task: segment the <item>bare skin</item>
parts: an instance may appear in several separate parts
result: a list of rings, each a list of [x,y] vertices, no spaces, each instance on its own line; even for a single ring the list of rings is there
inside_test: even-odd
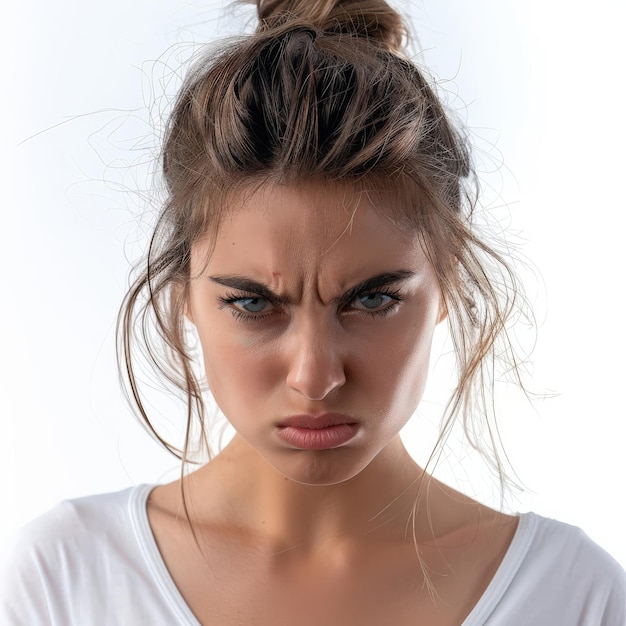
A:
[[[395,624],[400,625],[459,626],[480,598],[495,573],[516,531],[517,518],[500,514],[424,475],[415,516],[415,540],[419,548],[421,564],[413,540],[411,514],[420,483],[414,479],[423,475],[397,440],[389,444],[389,454],[403,463],[386,468],[378,459],[359,475],[345,483],[322,489],[295,484],[277,473],[253,490],[237,470],[238,464],[259,455],[237,436],[213,461],[184,480],[192,520],[202,551],[196,543],[184,514],[179,481],[153,489],[148,502],[148,517],[163,558],[179,591],[202,625],[330,626]]]
[[[207,381],[216,401],[237,432],[231,443],[212,461],[185,479],[183,484],[195,539],[185,515],[179,482],[154,488],[148,502],[148,518],[167,568],[186,602],[203,625],[335,626],[397,624],[460,625],[487,587],[513,538],[517,522],[447,488],[425,474],[405,450],[398,433],[418,406],[426,381],[433,330],[447,315],[435,275],[415,235],[393,225],[365,198],[334,186],[309,184],[294,188],[275,188],[252,194],[223,222],[209,260],[201,244],[193,249],[187,316],[196,326],[202,347]],[[317,419],[329,414],[344,416],[356,428],[351,440],[314,450],[280,437],[284,420],[298,414]]]

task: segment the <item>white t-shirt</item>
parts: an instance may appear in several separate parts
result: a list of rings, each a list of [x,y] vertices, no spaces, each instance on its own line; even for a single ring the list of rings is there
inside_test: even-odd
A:
[[[77,499],[62,503],[24,528],[16,541],[0,583],[0,625],[5,626],[142,626],[200,626],[175,586],[161,557],[148,522],[146,501],[152,485],[142,485],[119,492]],[[614,560],[577,528],[530,513],[521,514],[516,534],[496,574],[481,599],[461,626],[626,626],[626,573]]]

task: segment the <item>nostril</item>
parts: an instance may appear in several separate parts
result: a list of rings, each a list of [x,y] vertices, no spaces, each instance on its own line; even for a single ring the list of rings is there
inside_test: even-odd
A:
[[[344,385],[346,380],[343,362],[337,353],[331,350],[318,350],[301,350],[296,358],[291,362],[286,382],[289,387],[297,391],[308,399],[313,400],[323,400],[332,391]]]

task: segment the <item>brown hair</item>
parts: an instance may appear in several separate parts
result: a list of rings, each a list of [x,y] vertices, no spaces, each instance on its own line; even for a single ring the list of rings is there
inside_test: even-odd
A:
[[[201,442],[206,443],[204,392],[185,338],[183,310],[190,273],[190,247],[205,234],[216,236],[222,216],[238,193],[257,185],[294,183],[312,178],[350,185],[362,191],[386,196],[390,219],[416,230],[436,272],[445,302],[458,368],[458,383],[444,411],[440,441],[444,440],[459,415],[470,443],[483,450],[486,423],[488,455],[502,480],[504,472],[491,419],[489,388],[498,358],[509,365],[504,369],[517,378],[518,367],[506,328],[520,296],[514,275],[506,261],[476,233],[472,223],[477,188],[466,137],[456,128],[424,73],[403,54],[408,30],[399,14],[382,0],[257,0],[259,25],[255,33],[224,45],[193,67],[180,91],[167,126],[162,155],[163,174],[168,195],[149,245],[146,262],[127,294],[119,315],[120,361],[140,416],[165,447],[186,461],[196,418]],[[134,341],[141,341],[152,364],[185,396],[187,425],[182,450],[162,438],[151,424],[137,380]]]

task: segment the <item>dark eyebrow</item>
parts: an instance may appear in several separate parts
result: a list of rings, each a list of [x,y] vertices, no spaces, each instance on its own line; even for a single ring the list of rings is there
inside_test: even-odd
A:
[[[366,279],[353,286],[344,293],[332,300],[333,303],[343,304],[349,302],[363,292],[370,292],[382,287],[413,277],[415,272],[403,269],[385,272]],[[210,281],[244,292],[253,293],[270,301],[275,304],[281,305],[290,303],[289,299],[273,292],[264,284],[249,278],[237,275],[209,276]]]
[[[275,304],[283,305],[289,303],[288,299],[275,293],[262,283],[239,275],[226,275],[224,276],[213,276],[209,277],[210,280],[221,285],[245,292],[253,293],[270,301]]]
[[[351,301],[363,292],[372,292],[379,288],[401,281],[405,280],[414,276],[415,272],[407,270],[396,270],[394,271],[386,272],[369,278],[353,286],[343,294],[333,299],[334,303],[344,304]]]

